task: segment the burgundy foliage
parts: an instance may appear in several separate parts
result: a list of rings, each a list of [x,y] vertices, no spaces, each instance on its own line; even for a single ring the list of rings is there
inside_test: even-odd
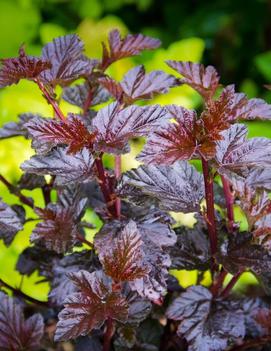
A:
[[[190,62],[168,61],[168,65],[178,73],[177,77],[158,71],[146,72],[142,65],[130,69],[119,82],[108,75],[107,67],[120,59],[138,55],[144,50],[157,48],[161,41],[141,34],[121,36],[118,30],[112,30],[103,48],[101,61],[85,57],[83,43],[77,35],[69,35],[55,39],[43,48],[41,57],[30,57],[21,47],[18,58],[2,59],[0,70],[0,88],[15,84],[25,78],[37,84],[52,109],[52,115],[45,117],[31,113],[21,114],[16,122],[9,122],[0,129],[0,139],[20,136],[31,140],[35,154],[21,165],[23,176],[13,184],[0,173],[0,182],[19,200],[13,204],[0,199],[0,239],[6,247],[13,245],[28,222],[35,221],[29,236],[31,244],[19,256],[15,269],[24,277],[39,273],[39,281],[49,282],[48,301],[41,301],[26,294],[23,286],[13,286],[0,278],[0,351],[61,351],[67,349],[77,351],[192,351],[269,350],[271,346],[271,201],[268,193],[271,189],[271,140],[263,137],[249,138],[247,126],[242,121],[271,119],[271,106],[261,99],[249,99],[242,93],[236,92],[233,84],[223,88],[215,67]],[[137,102],[166,92],[181,84],[187,84],[202,96],[202,109],[196,112],[177,105],[162,106]],[[122,155],[130,151],[130,141],[134,139],[145,140],[145,146],[137,157],[141,165],[124,173],[120,172]],[[252,272],[259,281],[258,287],[237,294],[233,288],[244,271]],[[185,289],[174,276],[176,270],[197,271],[197,283]],[[173,213],[189,214],[196,219],[193,227],[184,226],[173,220]],[[81,109],[79,114],[64,114],[59,105],[60,98]],[[242,212],[247,225],[245,231],[236,219],[236,209]],[[37,204],[31,196],[32,189],[42,194],[44,203]],[[115,169],[106,168],[109,153],[115,162]],[[97,228],[91,221],[94,215],[99,217],[101,225]],[[211,279],[205,280],[207,271]]]

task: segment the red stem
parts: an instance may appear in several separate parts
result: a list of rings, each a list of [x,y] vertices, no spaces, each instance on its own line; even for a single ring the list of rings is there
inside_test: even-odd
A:
[[[0,181],[7,187],[10,192],[11,193],[15,195],[19,198],[22,203],[32,208],[32,209],[34,208],[34,204],[32,200],[33,199],[28,198],[22,194],[19,190],[6,179],[1,175],[0,176]]]
[[[49,303],[45,301],[41,301],[34,298],[22,292],[22,291],[11,286],[7,283],[0,279],[0,286],[4,287],[12,291],[16,297],[17,296],[23,298],[23,299],[38,305],[45,307],[50,307]]]
[[[65,117],[61,110],[60,109],[57,102],[55,100],[50,94],[45,86],[38,78],[34,79],[35,83],[39,86],[39,88],[42,92],[48,103],[49,104],[52,106],[55,112],[59,119],[65,122]]]
[[[87,245],[92,249],[94,249],[94,245],[82,236],[80,234],[76,234],[78,235],[76,236],[79,241],[86,244]]]
[[[227,270],[226,272],[222,267],[222,269],[220,273],[217,278],[217,279],[214,280],[212,285],[210,289],[210,290],[215,298],[219,293],[221,288],[222,288],[223,284],[223,283],[227,274]]]
[[[98,175],[99,183],[100,187],[102,192],[107,206],[111,214],[114,216],[116,215],[115,210],[115,209],[112,205],[112,196],[108,183],[107,177],[106,177],[104,168],[101,157],[103,156],[101,154],[100,157],[99,157],[95,159],[95,163]]]
[[[234,213],[233,208],[234,202],[234,198],[231,190],[229,181],[225,178],[226,177],[221,176],[223,187],[224,194],[225,196],[227,212],[228,222],[228,229],[230,233],[232,233],[234,229]]]
[[[116,155],[115,158],[115,176],[117,180],[119,180],[121,176],[121,155]],[[121,216],[121,199],[118,197],[117,196],[115,204],[117,217],[120,218]]]
[[[213,257],[217,251],[217,236],[215,219],[214,200],[213,180],[213,176],[209,167],[208,161],[206,161],[203,157],[202,159],[202,165],[204,180],[205,188],[206,208],[207,206],[206,221],[207,225],[209,234],[211,253]]]
[[[93,91],[91,87],[90,88],[88,94],[83,106],[83,112],[82,110],[83,116],[86,116],[91,104],[93,97]]]
[[[109,318],[106,323],[106,331],[104,335],[103,351],[110,351],[111,341],[113,335],[114,329],[113,319]]]
[[[243,272],[242,270],[241,272],[240,272],[233,276],[229,283],[228,284],[224,289],[221,294],[222,297],[227,297],[237,282],[239,278]]]

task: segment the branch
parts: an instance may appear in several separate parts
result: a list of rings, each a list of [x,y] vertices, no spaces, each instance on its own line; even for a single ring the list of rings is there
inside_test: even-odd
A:
[[[92,243],[83,237],[82,235],[78,234],[77,234],[76,238],[82,243],[86,244],[87,245],[92,249],[94,249],[94,247],[93,243]]]
[[[33,199],[27,197],[22,194],[18,188],[17,188],[6,179],[0,173],[0,181],[7,187],[10,192],[11,193],[15,195],[19,198],[22,203],[32,208],[33,210],[34,206]]]
[[[228,228],[229,232],[232,233],[234,229],[234,213],[233,209],[234,201],[233,195],[231,190],[229,181],[225,178],[226,177],[221,176],[226,203],[227,212],[228,222],[227,220]]]
[[[213,282],[212,286],[210,287],[210,291],[211,291],[214,297],[216,297],[219,293],[219,292],[223,285],[223,283],[227,274],[227,271],[226,271],[222,268],[219,275],[218,276]]]
[[[227,297],[237,282],[239,278],[243,272],[242,270],[241,272],[240,272],[233,276],[229,283],[228,284],[224,289],[221,294],[222,297]]]
[[[116,215],[115,207],[111,204],[113,204],[112,199],[112,194],[109,187],[108,180],[106,176],[104,168],[101,157],[102,157],[102,153],[99,157],[95,159],[95,164],[97,171],[98,176],[99,184],[105,200],[107,206],[110,213],[115,217]]]
[[[210,245],[211,251],[211,255],[214,256],[217,251],[217,244],[218,246],[215,218],[214,199],[213,180],[213,176],[209,167],[208,161],[206,161],[202,156],[202,166],[204,179],[205,191],[206,205],[207,209],[206,216],[206,221],[209,234]],[[216,268],[214,263],[213,262],[213,267],[215,271],[215,267]]]
[[[113,335],[114,329],[113,319],[109,318],[106,323],[106,331],[104,335],[103,351],[110,351],[111,341]]]
[[[35,81],[35,82],[39,87],[48,103],[49,104],[52,106],[55,112],[59,119],[65,122],[65,117],[61,110],[60,109],[57,102],[55,100],[48,91],[44,84],[37,78],[33,80]]]
[[[19,289],[15,288],[11,286],[7,283],[0,279],[0,286],[4,287],[12,291],[14,295],[22,298],[37,305],[39,305],[45,307],[50,307],[50,304],[49,303],[45,301],[41,301],[34,298],[30,296],[29,296],[23,292]]]
[[[115,176],[117,180],[119,180],[121,176],[121,155],[116,155],[115,158]],[[118,197],[117,196],[115,203],[117,217],[120,219],[121,215],[121,199]]]

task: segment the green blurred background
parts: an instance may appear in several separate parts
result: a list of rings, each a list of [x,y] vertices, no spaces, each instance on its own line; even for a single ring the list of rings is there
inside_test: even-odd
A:
[[[173,73],[164,63],[165,59],[188,60],[214,65],[218,69],[223,84],[235,83],[239,91],[243,91],[250,97],[262,97],[271,103],[271,92],[264,89],[264,84],[271,84],[271,0],[124,0],[0,0],[0,58],[16,56],[20,45],[25,42],[28,54],[39,55],[42,46],[57,36],[76,32],[84,40],[87,55],[91,57],[101,57],[101,41],[106,39],[108,32],[114,28],[119,28],[123,34],[130,32],[135,33],[139,32],[157,37],[163,42],[162,47],[154,52],[146,52],[141,57],[123,60],[113,66],[110,73],[119,80],[126,71],[136,63],[144,63],[147,69],[161,69]],[[0,91],[0,126],[8,121],[16,120],[18,113],[31,111],[50,116],[51,110],[35,86],[30,82],[21,82],[20,84]],[[0,141],[0,155],[1,173],[12,182],[16,182],[21,174],[19,165],[33,153],[28,142],[20,138]],[[29,236],[34,225],[29,222],[8,249],[0,242],[0,277],[14,286],[21,285],[21,277],[14,270],[19,253],[29,245]],[[187,86],[174,89],[164,96],[155,98],[153,102],[162,104],[175,103],[191,108],[198,108],[201,102],[199,96]],[[35,284],[39,279],[36,274],[28,278],[24,278],[22,289],[33,296],[45,300],[48,289],[46,284]],[[270,123],[253,122],[249,124],[250,136],[262,135],[271,137]],[[180,276],[184,285],[195,282],[196,272],[188,273],[182,272]],[[15,203],[17,199],[7,193],[6,189],[0,183],[0,195],[7,203]],[[133,153],[124,157],[124,169],[128,169],[137,165]],[[37,203],[42,206],[41,194],[37,191],[33,194]],[[77,111],[74,107],[61,103],[64,111]],[[182,217],[182,220],[189,224],[192,217]],[[243,281],[256,282],[250,275],[248,280],[243,276]],[[92,213],[88,213],[89,218],[96,220]]]

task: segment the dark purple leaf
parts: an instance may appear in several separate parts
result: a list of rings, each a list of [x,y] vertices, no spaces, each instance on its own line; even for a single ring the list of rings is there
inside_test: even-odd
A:
[[[245,336],[245,325],[244,314],[237,304],[219,300],[212,302],[212,295],[209,290],[202,286],[193,286],[189,288],[177,298],[173,302],[167,310],[167,317],[174,320],[180,321],[177,333],[181,336],[185,337],[189,345],[189,351],[219,351],[226,350],[233,343]]]
[[[27,79],[32,80],[38,77],[42,72],[51,68],[52,66],[49,58],[42,58],[34,57],[26,55],[23,47],[21,47],[19,51],[19,57],[13,58],[3,59],[0,61],[2,64],[0,71],[0,88],[14,84],[16,84],[22,79]]]
[[[170,166],[155,166],[151,165],[147,166],[140,166],[139,168],[129,171],[123,175],[119,188],[122,197],[126,196],[125,192],[128,193],[128,199],[132,201],[136,201],[137,192],[133,198],[133,193],[129,191],[129,187],[135,188],[136,190],[140,189],[142,196],[153,199],[157,206],[163,210],[181,212],[194,212],[199,210],[199,205],[204,193],[202,175],[196,171],[194,167],[183,161]]]
[[[42,56],[45,60],[49,60],[52,64],[52,68],[46,71],[41,75],[43,80],[53,86],[59,85],[64,86],[81,77],[89,75],[98,62],[95,60],[88,60],[83,54],[84,45],[78,36],[74,34],[68,35],[56,38],[51,42],[44,46],[42,52]]]
[[[109,45],[108,49],[103,42],[103,56],[102,60],[101,67],[104,70],[111,64],[116,61],[126,57],[134,56],[140,54],[142,50],[149,49],[154,49],[160,46],[161,42],[157,39],[152,38],[141,34],[137,34],[133,35],[129,34],[122,39],[119,32],[116,28],[115,30],[110,31],[108,39]]]
[[[107,90],[100,86],[95,88],[90,86],[88,83],[77,85],[65,88],[63,94],[63,99],[73,105],[77,106],[83,109],[89,97],[89,93],[91,98],[89,106],[94,106],[105,102],[109,100],[110,96],[107,91]]]
[[[44,325],[42,317],[40,314],[35,314],[27,319],[24,318],[22,309],[20,305],[16,305],[13,299],[0,292],[0,349],[4,351],[17,350],[15,351],[33,350],[37,350],[40,345],[40,342],[44,332]]]
[[[125,298],[117,292],[113,292],[111,286],[111,281],[100,271],[90,273],[86,271],[80,271],[77,273],[71,273],[69,278],[73,281],[79,292],[72,294],[66,298],[64,305],[66,307],[60,312],[55,337],[55,341],[66,340],[76,338],[81,335],[86,335],[90,333],[92,329],[97,329],[101,327],[108,318],[124,323],[128,317],[128,305]]]
[[[258,168],[250,171],[246,179],[246,183],[248,187],[249,186],[255,188],[261,188],[265,189],[269,191],[271,190],[271,168]]]
[[[247,139],[247,126],[240,124],[235,124],[225,131],[221,133],[222,140],[216,143],[216,159],[215,157],[217,171],[221,174],[231,176],[236,174],[245,178],[248,175],[250,170],[257,168],[270,167],[271,165],[271,143],[270,139],[264,138],[255,138]]]
[[[30,160],[24,162],[21,167],[25,172],[34,173],[40,175],[53,175],[57,176],[55,183],[56,185],[61,186],[74,183],[81,183],[85,181],[89,181],[93,176],[93,168],[94,160],[89,150],[85,148],[73,155],[67,154],[67,148],[58,148],[53,150],[47,155],[43,156],[39,155],[32,156]]]
[[[167,93],[169,90],[169,88],[179,85],[179,81],[173,76],[167,74],[162,71],[153,71],[147,74],[146,74],[144,66],[141,65],[131,69],[124,77],[120,84],[108,77],[101,78],[99,81],[109,92],[115,99],[119,101],[123,101],[128,104],[132,104],[134,101],[142,99],[151,99],[156,95],[160,93]]]
[[[172,262],[171,268],[175,269],[196,270],[207,270],[210,264],[210,258],[209,241],[206,228],[202,224],[201,222],[197,222],[193,228],[183,227],[179,227],[174,230],[177,234],[177,243],[170,248],[169,252]]]
[[[257,244],[253,242],[252,235],[251,233],[239,233],[225,241],[221,247],[219,252],[216,257],[217,261],[230,273],[235,274],[244,270],[245,269],[249,269],[255,273],[259,275],[262,273],[270,271],[271,267],[271,253],[266,250],[262,245]]]
[[[62,258],[52,269],[53,277],[51,285],[52,289],[49,295],[49,300],[58,305],[62,305],[66,297],[76,291],[75,287],[71,280],[69,279],[68,274],[77,272],[81,270],[85,270],[91,272],[101,268],[97,255],[91,250],[83,250],[85,251],[77,252],[73,253]]]
[[[17,136],[23,136],[27,138],[29,137],[29,134],[26,127],[26,124],[31,121],[31,120],[36,118],[41,120],[43,118],[42,117],[35,114],[30,113],[26,113],[24,114],[20,114],[19,117],[19,121],[17,122],[10,122],[6,124],[4,124],[2,128],[0,130],[0,139],[4,139]]]
[[[64,253],[71,250],[74,245],[78,244],[78,240],[77,237],[79,233],[78,223],[83,214],[86,203],[86,199],[82,199],[79,203],[75,204],[71,207],[64,207],[59,204],[50,204],[44,209],[36,209],[37,213],[43,221],[37,224],[31,235],[31,242],[43,242],[48,250],[52,250],[58,253]]]
[[[121,153],[125,153],[129,151],[128,140],[135,137],[145,136],[165,121],[169,117],[165,109],[157,105],[141,107],[134,105],[121,110],[119,103],[111,103],[111,104],[100,110],[97,115],[93,120],[94,135],[96,133],[96,141],[94,146],[97,151],[100,151],[117,154]]]
[[[16,265],[16,269],[20,274],[30,276],[36,270],[38,270],[40,276],[44,276],[49,280],[51,280],[53,275],[52,271],[54,264],[57,264],[60,259],[60,255],[56,254],[56,252],[47,250],[45,246],[41,245],[35,245],[31,247],[28,247],[20,254]]]
[[[146,164],[171,164],[178,160],[190,160],[197,151],[197,142],[195,138],[195,131],[196,115],[195,111],[188,110],[176,105],[168,105],[166,108],[170,116],[175,119],[175,122],[170,122],[163,126],[158,126],[158,128],[151,133],[143,150],[137,158]]]
[[[21,220],[17,213],[9,206],[0,200],[0,239],[4,239],[3,240],[6,246],[9,246],[18,232],[23,229],[22,221]]]
[[[41,176],[34,174],[28,173],[24,173],[21,177],[18,183],[19,188],[22,189],[33,190],[37,188],[41,188],[45,186],[46,185],[46,181],[44,177],[45,176]]]
[[[74,115],[70,115],[69,118],[65,122],[52,119],[44,120],[33,120],[29,122],[26,126],[28,131],[35,141],[42,144],[48,144],[49,149],[59,144],[69,145],[68,153],[75,153],[81,150],[86,147],[91,149],[95,138],[95,135],[89,132],[88,129],[82,121],[82,120]]]
[[[76,339],[76,342],[74,351],[102,351],[102,346],[101,342],[97,336],[86,336],[84,337],[80,337]]]
[[[213,66],[204,67],[204,65],[198,63],[177,61],[172,61],[170,60],[165,62],[173,69],[179,73],[184,77],[181,82],[190,86],[202,95],[204,99],[208,100],[212,98],[217,89],[219,85],[219,77],[217,72]]]

